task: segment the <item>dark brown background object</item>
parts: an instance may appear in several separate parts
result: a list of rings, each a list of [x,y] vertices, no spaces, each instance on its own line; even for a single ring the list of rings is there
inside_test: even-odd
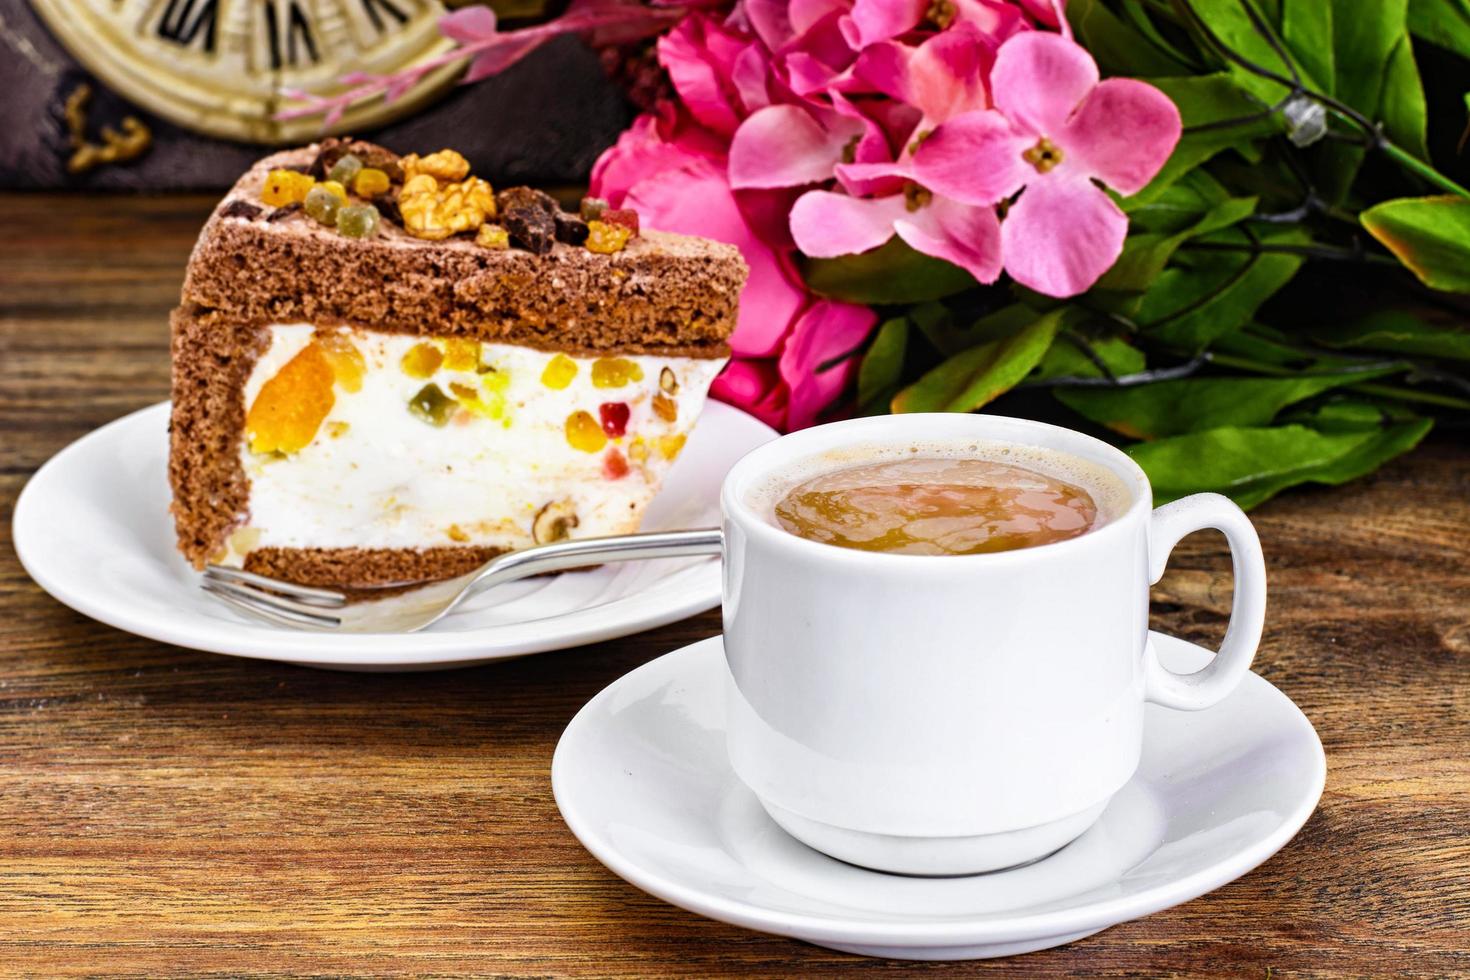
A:
[[[167,312],[177,300],[187,253],[214,199],[0,194],[8,231],[0,240],[0,972],[39,976],[216,973],[231,975],[848,976],[888,973],[1018,976],[1446,977],[1470,973],[1470,450],[1450,433],[1346,488],[1291,491],[1254,512],[1272,576],[1267,630],[1255,669],[1299,703],[1324,738],[1329,768],[1325,797],[1299,837],[1257,871],[1199,900],[1052,951],[989,963],[921,965],[867,960],[722,925],[668,906],[614,877],[583,850],[558,817],[547,774],[558,735],[585,700],[632,667],[720,629],[716,613],[620,641],[465,671],[401,675],[331,673],[191,652],[116,632],[56,604],[26,577],[9,546],[14,499],[30,473],[64,445],[104,422],[167,397]],[[1210,645],[1219,642],[1229,604],[1228,556],[1220,538],[1197,534],[1178,550],[1153,604],[1155,626]]]
[[[54,39],[25,0],[0,0],[0,188],[61,188],[127,190],[224,189],[269,148],[198,136],[121,99],[80,67]],[[567,182],[584,180],[598,154],[615,141],[635,112],[616,84],[605,76],[596,53],[572,36],[550,42],[502,74],[472,86],[454,88],[416,116],[361,134],[402,152],[431,151],[448,145],[460,150],[471,162],[475,172],[497,184],[517,181]],[[152,132],[152,147],[135,162],[100,167],[80,176],[66,173],[70,152],[64,109],[66,99],[83,82],[92,86],[87,125],[94,136],[104,124],[117,127],[127,115],[136,115]]]

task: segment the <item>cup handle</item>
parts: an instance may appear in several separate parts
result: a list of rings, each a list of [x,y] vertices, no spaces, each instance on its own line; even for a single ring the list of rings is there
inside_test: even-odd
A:
[[[1146,700],[1180,710],[1200,710],[1214,705],[1231,693],[1250,667],[1262,633],[1266,601],[1266,570],[1257,532],[1243,511],[1225,496],[1213,493],[1194,494],[1153,510],[1149,538],[1150,582],[1155,583],[1161,579],[1174,546],[1186,535],[1210,527],[1224,532],[1233,558],[1234,596],[1229,624],[1222,645],[1213,660],[1201,670],[1185,674],[1166,669],[1160,661],[1151,638],[1147,642],[1145,656]]]

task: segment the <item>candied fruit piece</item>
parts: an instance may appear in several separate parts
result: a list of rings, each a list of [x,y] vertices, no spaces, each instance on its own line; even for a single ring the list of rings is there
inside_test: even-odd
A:
[[[640,232],[640,221],[638,213],[633,209],[625,208],[621,209],[605,209],[598,219],[605,224],[619,225],[628,229],[631,236],[636,237]]]
[[[656,393],[652,400],[652,407],[654,414],[665,422],[672,423],[677,420],[678,413],[677,402],[661,393]]]
[[[364,168],[363,162],[354,154],[348,153],[338,158],[327,173],[327,179],[343,185],[350,184],[354,179]]]
[[[580,204],[579,213],[584,222],[589,222],[600,219],[602,215],[608,208],[609,204],[605,199],[589,196],[583,198]]]
[[[364,357],[346,334],[332,331],[317,331],[313,339],[321,349],[333,371],[336,382],[347,392],[356,392],[360,390],[366,369]]]
[[[376,234],[379,224],[379,213],[372,204],[343,206],[337,213],[336,226],[341,234],[354,238],[368,238]]]
[[[575,361],[563,354],[556,354],[547,364],[541,375],[541,381],[543,385],[551,389],[560,390],[566,389],[577,374],[579,369]]]
[[[632,235],[631,231],[623,225],[611,224],[599,220],[595,220],[587,224],[589,234],[584,246],[590,251],[599,254],[614,254],[623,250]]]
[[[555,241],[555,221],[548,212],[534,207],[512,207],[503,213],[502,221],[511,239],[517,246],[538,255],[544,255],[551,251]]]
[[[355,193],[362,197],[375,197],[385,193],[389,190],[391,183],[389,176],[380,169],[368,167],[361,170],[352,180],[352,186]]]
[[[331,191],[322,185],[318,185],[309,191],[304,202],[304,210],[312,218],[319,223],[324,225],[335,226],[337,215],[342,203],[341,199]]]
[[[621,479],[628,474],[629,468],[627,460],[617,448],[612,448],[606,454],[603,459],[602,473],[605,478],[611,480]]]
[[[628,404],[624,402],[610,402],[599,405],[599,414],[603,430],[611,438],[620,438],[625,435],[630,415],[630,410]]]
[[[554,230],[555,238],[567,244],[577,246],[585,243],[589,235],[588,226],[579,217],[558,211],[553,214]]]
[[[591,373],[593,386],[600,388],[613,388],[622,387],[629,383],[643,380],[643,371],[637,363],[625,358],[599,358],[592,364]]]
[[[649,456],[649,448],[647,444],[641,436],[636,436],[629,447],[629,455],[633,460],[641,465],[645,463]]]
[[[437,347],[430,343],[422,342],[415,345],[404,354],[400,362],[401,370],[411,377],[423,379],[431,377],[439,368],[445,358]]]
[[[472,339],[452,338],[445,341],[443,362],[446,369],[454,371],[475,371],[480,365],[480,342]]]
[[[347,433],[350,429],[350,423],[343,421],[332,421],[327,423],[327,430],[330,437],[334,439],[339,438]]]
[[[659,387],[664,393],[672,396],[677,394],[679,390],[679,385],[676,377],[671,368],[666,366],[661,369],[659,377]]]
[[[413,154],[401,157],[399,163],[407,180],[422,174],[448,182],[461,181],[469,174],[470,166],[465,157],[456,151],[449,149],[444,149],[423,157]]]
[[[660,454],[667,460],[671,461],[675,460],[685,445],[686,435],[678,435],[667,435],[658,437],[657,443]]]
[[[444,427],[455,414],[458,406],[455,400],[446,395],[436,384],[430,383],[421,388],[410,400],[408,406],[410,413],[427,423],[436,427]]]
[[[600,452],[607,444],[607,437],[602,428],[589,412],[580,410],[569,415],[565,423],[565,432],[568,443],[575,449],[590,453]]]
[[[341,182],[333,180],[326,180],[316,185],[325,189],[336,196],[341,204],[346,204],[348,199],[347,193],[345,187]]]
[[[334,373],[319,345],[310,342],[262,386],[247,413],[246,429],[251,451],[258,453],[294,453],[310,444],[335,402],[333,391]]]
[[[458,543],[465,543],[470,540],[470,536],[457,524],[450,524],[446,530],[446,533],[449,539]]]
[[[314,178],[301,172],[287,169],[273,169],[268,174],[260,197],[265,204],[275,207],[302,203],[316,182]]]
[[[483,224],[476,236],[476,244],[482,247],[497,250],[508,249],[510,244],[509,235],[505,228],[499,225],[491,224]]]

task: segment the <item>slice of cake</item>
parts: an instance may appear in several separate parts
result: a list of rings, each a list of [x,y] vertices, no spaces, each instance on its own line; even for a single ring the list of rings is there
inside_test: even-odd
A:
[[[180,306],[172,316],[173,395],[170,468],[179,549],[197,568],[212,561],[302,583],[350,588],[455,577],[500,553],[558,539],[633,532],[700,413],[708,387],[724,363],[746,269],[736,249],[711,241],[638,229],[637,215],[588,199],[578,214],[564,213],[548,195],[522,187],[496,193],[453,151],[401,158],[368,142],[335,140],[267,157],[241,178],[206,223],[190,261]]]

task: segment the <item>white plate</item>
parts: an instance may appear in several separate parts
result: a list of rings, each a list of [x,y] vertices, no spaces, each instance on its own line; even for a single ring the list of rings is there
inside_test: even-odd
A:
[[[614,638],[660,626],[716,606],[720,599],[720,567],[714,558],[638,562],[508,584],[480,596],[426,632],[409,635],[334,635],[282,629],[248,620],[200,590],[199,577],[175,550],[166,473],[168,404],[159,404],[121,418],[87,435],[53,457],[28,481],[14,513],[14,545],[28,573],[52,596],[92,618],[141,636],[205,651],[342,669],[397,670],[469,665]],[[726,472],[740,456],[777,435],[768,426],[729,405],[710,400],[659,495],[650,506],[643,525],[648,531],[718,525],[718,490]]]
[[[724,741],[724,685],[728,675],[719,636],[662,656],[615,681],[579,711],[561,738],[551,767],[554,796],[569,827],[592,854],[625,880],[673,904],[727,923],[866,955],[942,960],[1003,956],[1056,946],[1199,896],[1250,871],[1288,842],[1315,808],[1326,778],[1324,752],[1310,722],[1286,696],[1252,673],[1225,702],[1197,714],[1148,707],[1141,767],[1090,831],[1049,858],[1019,869],[960,878],[914,878],[874,872],[833,860],[798,843],[773,823],[729,768]],[[1154,633],[1159,653],[1172,670],[1198,670],[1211,654],[1188,642]]]

